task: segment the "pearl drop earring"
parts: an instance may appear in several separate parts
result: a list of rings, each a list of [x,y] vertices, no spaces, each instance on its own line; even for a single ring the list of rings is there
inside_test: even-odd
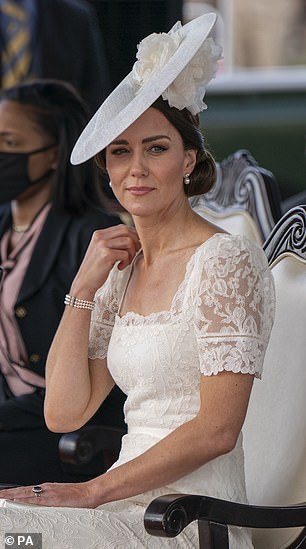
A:
[[[183,180],[185,185],[189,185],[190,183],[190,174],[188,173],[187,172],[184,176]]]

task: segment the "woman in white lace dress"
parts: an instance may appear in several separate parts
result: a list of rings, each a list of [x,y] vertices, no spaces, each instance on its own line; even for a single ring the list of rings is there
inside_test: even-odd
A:
[[[210,13],[183,27],[177,25],[167,34],[151,35],[140,44],[137,62],[129,76],[100,108],[79,139],[72,157],[74,163],[81,162],[98,153],[98,159],[108,172],[116,197],[133,218],[135,229],[122,225],[95,232],[82,265],[65,300],[67,306],[50,352],[47,366],[46,421],[51,430],[63,432],[79,428],[91,417],[116,382],[127,395],[125,410],[128,432],[124,437],[119,459],[107,473],[91,481],[77,484],[42,484],[38,498],[29,486],[0,492],[0,533],[43,532],[43,549],[137,548],[196,548],[198,543],[195,525],[191,525],[175,539],[152,538],[144,531],[143,518],[146,506],[156,495],[179,492],[205,494],[235,501],[246,502],[241,432],[254,377],[260,377],[264,355],[273,320],[274,295],[272,280],[264,254],[260,248],[243,237],[229,235],[199,216],[190,208],[188,197],[208,191],[215,180],[215,164],[204,145],[196,114],[205,107],[202,100],[207,82],[213,75],[219,49],[208,36],[215,17]],[[231,549],[252,548],[248,531],[232,527],[230,531]]]

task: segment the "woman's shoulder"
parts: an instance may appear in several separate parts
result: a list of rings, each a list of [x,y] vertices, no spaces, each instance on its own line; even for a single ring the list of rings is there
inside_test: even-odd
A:
[[[268,266],[268,262],[262,247],[257,243],[251,240],[247,237],[243,235],[236,235],[224,232],[216,232],[199,246],[196,251],[199,261],[218,260],[231,260],[235,262],[238,258],[248,256],[251,263],[259,269],[266,269]]]

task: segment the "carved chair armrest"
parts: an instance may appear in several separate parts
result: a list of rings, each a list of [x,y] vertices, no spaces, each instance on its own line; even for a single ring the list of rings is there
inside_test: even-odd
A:
[[[176,537],[189,524],[195,520],[199,521],[199,535],[201,548],[201,535],[203,541],[210,534],[201,529],[201,523],[204,523],[206,528],[217,528],[215,535],[220,535],[220,544],[211,545],[207,543],[206,547],[228,547],[227,525],[255,528],[280,528],[306,526],[306,503],[280,507],[268,506],[264,507],[230,502],[210,497],[197,495],[177,494],[173,495],[169,494],[155,499],[150,503],[145,512],[144,521],[145,528],[149,534],[164,537]],[[306,542],[306,529],[301,539]]]
[[[119,428],[97,425],[85,427],[77,431],[62,435],[59,442],[59,453],[61,461],[72,464],[85,464],[90,462],[97,453],[102,452],[104,457],[105,468],[109,468],[117,458],[121,447],[121,440],[126,431]]]

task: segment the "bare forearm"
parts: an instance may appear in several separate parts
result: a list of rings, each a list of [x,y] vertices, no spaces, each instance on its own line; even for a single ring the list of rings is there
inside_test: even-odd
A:
[[[46,394],[45,409],[46,419],[52,421],[52,415],[60,409],[62,416],[73,418],[74,414],[79,414],[81,409],[85,409],[90,398],[91,388],[90,377],[88,363],[88,345],[90,318],[90,311],[83,309],[75,309],[67,306],[49,352],[46,368]]]
[[[225,429],[218,430],[210,428],[199,427],[199,419],[195,419],[184,424],[140,456],[108,472],[100,477],[89,482],[97,505],[111,501],[127,498],[171,483],[188,474],[218,456],[230,451],[235,444],[237,435]]]
[[[103,370],[88,359],[88,351],[91,310],[67,305],[49,352],[46,367],[46,385],[45,416],[47,424],[50,430],[63,432],[77,429],[83,425],[95,412],[97,408],[110,391],[114,384],[107,370],[105,360]],[[108,270],[96,277],[97,279],[90,283],[87,266],[83,263],[72,284],[69,295],[80,300],[92,302],[100,283],[104,283],[108,274]]]

